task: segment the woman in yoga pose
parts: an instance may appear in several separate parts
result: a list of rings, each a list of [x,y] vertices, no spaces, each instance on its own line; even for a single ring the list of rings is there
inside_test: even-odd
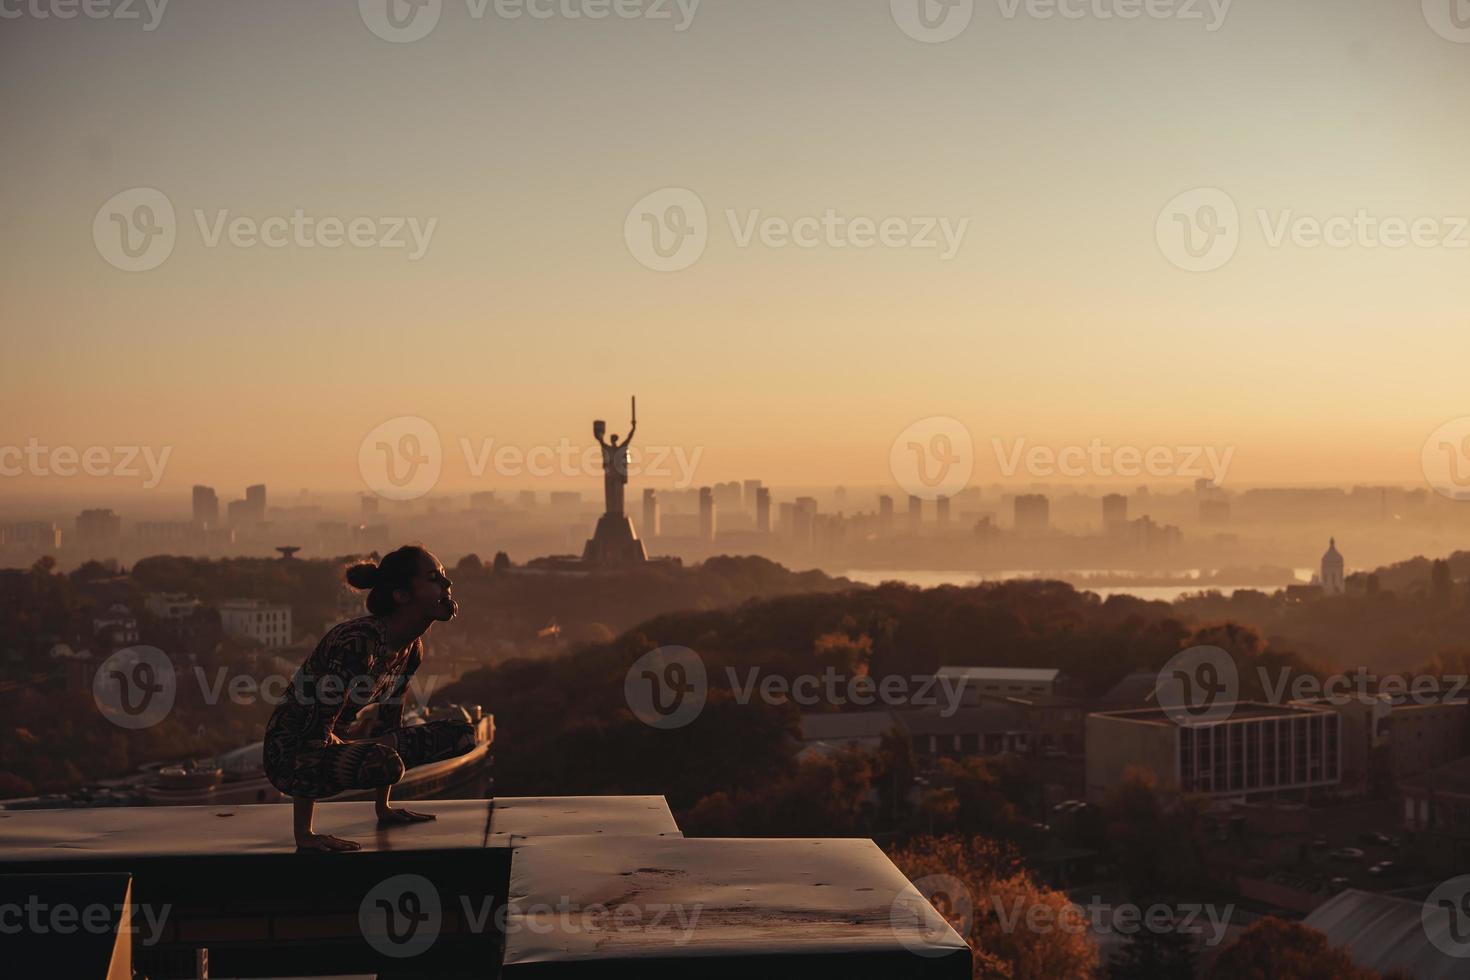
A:
[[[312,831],[314,801],[349,790],[373,789],[380,827],[434,820],[435,816],[389,806],[390,789],[409,768],[462,755],[476,746],[474,727],[465,722],[439,721],[408,727],[401,726],[404,691],[423,658],[423,636],[433,623],[450,621],[458,611],[444,567],[432,554],[419,546],[406,546],[385,556],[379,563],[365,562],[348,569],[347,582],[357,589],[366,590],[369,615],[342,623],[329,630],[293,678],[290,688],[270,719],[264,741],[264,767],[271,784],[293,797],[295,842],[300,849],[335,851],[360,849],[358,842]],[[367,738],[346,739],[360,711],[374,703],[378,713]]]

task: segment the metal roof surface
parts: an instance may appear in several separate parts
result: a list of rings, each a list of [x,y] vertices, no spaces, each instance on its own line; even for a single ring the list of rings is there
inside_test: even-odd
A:
[[[512,858],[503,977],[603,975],[635,959],[642,975],[754,976],[756,970],[779,970],[781,975],[802,975],[803,963],[846,977],[969,978],[971,969],[969,947],[871,840],[862,839],[693,839],[643,838],[541,838],[517,847]]]

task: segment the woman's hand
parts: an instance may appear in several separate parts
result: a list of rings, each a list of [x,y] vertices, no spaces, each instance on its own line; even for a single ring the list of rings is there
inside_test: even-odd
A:
[[[361,849],[360,843],[328,834],[308,833],[304,835],[296,835],[296,842],[298,850],[322,851],[326,852],[345,851],[356,851]]]

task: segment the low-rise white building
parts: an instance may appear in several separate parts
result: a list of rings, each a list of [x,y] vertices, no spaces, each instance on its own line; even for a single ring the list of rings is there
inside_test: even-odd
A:
[[[292,609],[286,605],[274,605],[257,600],[237,599],[224,601],[219,607],[222,629],[229,636],[254,640],[266,647],[283,647],[291,644],[292,630]]]

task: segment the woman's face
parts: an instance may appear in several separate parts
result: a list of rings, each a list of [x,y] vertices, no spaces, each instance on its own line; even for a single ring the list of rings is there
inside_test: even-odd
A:
[[[458,606],[452,595],[452,584],[442,564],[433,555],[427,555],[419,575],[415,577],[405,599],[400,592],[401,607],[411,608],[424,618],[433,621],[449,621],[456,615]]]

